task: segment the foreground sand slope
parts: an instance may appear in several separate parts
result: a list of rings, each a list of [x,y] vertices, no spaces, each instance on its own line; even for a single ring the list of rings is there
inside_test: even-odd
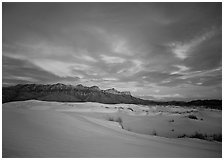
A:
[[[166,138],[162,137],[147,135],[130,132],[122,129],[118,123],[96,118],[87,114],[81,114],[81,107],[77,106],[72,112],[71,106],[66,104],[53,102],[26,101],[24,102],[15,102],[3,104],[3,153],[3,157],[221,157],[221,143],[217,142],[212,142],[196,139],[191,139],[187,138],[181,139]],[[92,103],[88,103],[82,106],[85,111],[91,110],[91,106],[98,106],[104,104]],[[103,113],[112,112],[114,110],[101,109],[103,110],[97,109]],[[91,114],[95,114],[92,110]]]

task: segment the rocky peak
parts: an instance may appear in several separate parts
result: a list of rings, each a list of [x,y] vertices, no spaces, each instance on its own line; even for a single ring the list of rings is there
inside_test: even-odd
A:
[[[63,90],[61,89],[66,89],[66,85],[65,85],[61,83],[57,83],[57,84],[50,85],[50,88],[53,89],[58,89]],[[43,86],[44,88],[44,85]]]
[[[94,86],[90,87],[90,89],[100,91],[100,88],[97,86]]]
[[[109,89],[105,90],[105,92],[113,94],[119,94],[119,91],[115,90],[117,89],[111,88],[113,89]]]
[[[131,92],[129,91],[124,91],[120,93],[123,93],[121,94],[127,95],[131,95]]]
[[[80,89],[85,89],[86,87],[81,84],[79,84],[75,86],[75,88]]]
[[[107,93],[108,93],[120,95],[130,95],[132,94],[128,91],[121,92],[113,88],[112,89],[108,89],[104,91]]]

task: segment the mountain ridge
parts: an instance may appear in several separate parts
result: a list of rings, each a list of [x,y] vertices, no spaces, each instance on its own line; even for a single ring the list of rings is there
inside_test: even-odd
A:
[[[127,92],[121,92],[114,89],[114,88],[110,89],[102,90],[97,86],[92,86],[90,87],[84,86],[80,84],[75,86],[71,85],[67,85],[60,83],[56,83],[58,84],[45,84],[47,85],[39,84],[20,84],[13,86],[7,87],[3,87],[3,95],[2,99],[4,103],[12,101],[24,100],[33,99],[51,101],[58,101],[81,102],[89,102],[114,103],[143,103],[145,100],[138,98],[133,97],[130,92],[126,91]]]
[[[108,104],[114,104],[123,103],[130,104],[153,105],[165,105],[188,106],[203,106],[207,108],[222,109],[222,100],[196,100],[187,102],[181,101],[175,101],[161,102],[150,100],[146,100],[139,98],[133,97],[129,91],[125,91],[121,92],[113,88],[104,90],[101,90],[98,86],[94,86],[88,87],[81,84],[75,86],[71,85],[67,85],[60,83],[55,84],[18,84],[14,86],[4,87],[2,89],[2,103],[5,103],[13,101],[19,101],[35,99],[36,100],[48,101],[67,102],[96,102]]]

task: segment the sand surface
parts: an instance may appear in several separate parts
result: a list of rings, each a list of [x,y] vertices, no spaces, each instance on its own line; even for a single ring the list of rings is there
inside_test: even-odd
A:
[[[29,101],[13,102],[3,104],[2,114],[3,120],[2,136],[3,144],[3,157],[49,157],[53,158],[68,157],[93,157],[91,158],[104,157],[112,158],[121,157],[152,157],[222,157],[222,142],[209,141],[191,138],[176,138],[182,134],[191,134],[196,131],[208,134],[216,134],[221,133],[222,124],[221,123],[222,115],[221,111],[197,108],[191,108],[168,106],[146,106],[123,104],[110,105],[97,103],[69,103],[47,102],[32,100]],[[198,117],[198,120],[194,120],[187,117],[190,113]],[[117,122],[118,117],[123,121],[121,123]],[[154,136],[155,132],[157,136]]]

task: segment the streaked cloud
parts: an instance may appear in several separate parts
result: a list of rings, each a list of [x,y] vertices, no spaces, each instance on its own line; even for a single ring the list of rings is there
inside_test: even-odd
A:
[[[191,54],[192,50],[199,45],[210,38],[216,34],[216,30],[214,29],[211,30],[206,32],[201,35],[197,36],[189,41],[185,43],[183,42],[173,42],[170,44],[169,45],[171,48],[173,54],[178,58],[182,60],[183,60],[187,58],[192,55]]]
[[[222,81],[222,14],[221,3],[101,3],[9,3],[3,2],[3,9],[2,54],[3,59],[2,63],[3,85],[11,85],[19,83],[50,83],[59,82],[75,85],[81,83],[88,86],[97,85],[103,89],[111,88],[113,87],[119,90],[130,90],[134,96],[141,96],[145,98],[163,100],[186,100],[198,98],[203,99],[217,98],[221,99]]]
[[[115,41],[113,45],[113,50],[115,53],[127,55],[132,55],[133,54],[130,50],[129,48],[128,50],[127,42],[124,40],[118,39],[117,41],[115,38]]]
[[[80,58],[85,60],[88,61],[93,62],[97,62],[97,60],[92,57],[88,55],[81,55],[81,57]]]
[[[189,70],[190,68],[183,65],[172,65],[177,68],[179,69],[176,71],[171,72],[171,75],[176,74],[187,74],[185,72]]]
[[[119,57],[115,57],[104,55],[102,55],[100,56],[102,60],[106,63],[116,64],[117,63],[124,63],[126,60],[123,58]]]

